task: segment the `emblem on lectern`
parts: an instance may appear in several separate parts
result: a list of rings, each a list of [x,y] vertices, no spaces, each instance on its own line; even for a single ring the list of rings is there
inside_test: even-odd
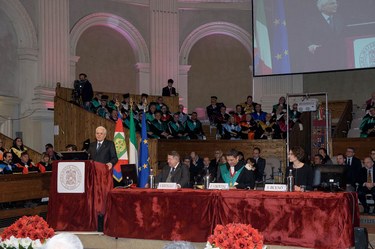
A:
[[[82,174],[79,168],[73,165],[69,165],[65,167],[64,168],[60,175],[60,183],[68,190],[73,190],[80,186],[82,179]]]

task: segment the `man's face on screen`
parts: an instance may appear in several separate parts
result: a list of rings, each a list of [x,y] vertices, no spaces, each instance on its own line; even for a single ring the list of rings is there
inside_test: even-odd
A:
[[[336,0],[330,0],[322,7],[322,11],[324,14],[331,15],[337,12],[338,5]]]

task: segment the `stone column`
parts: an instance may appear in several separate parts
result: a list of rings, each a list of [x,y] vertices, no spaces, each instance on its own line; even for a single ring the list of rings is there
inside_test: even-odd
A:
[[[167,86],[167,81],[170,77],[175,80],[175,86],[178,91],[179,89],[179,82],[177,82],[179,71],[178,65],[179,53],[179,25],[178,0],[150,0],[151,22],[151,35],[150,39],[151,43],[151,85],[150,94],[161,95],[162,87]]]
[[[135,93],[140,94],[145,93],[149,93],[151,92],[150,87],[150,64],[148,63],[138,63],[135,65],[137,72],[136,79],[137,85],[137,89],[136,87],[137,92]]]
[[[41,85],[48,87],[55,88],[57,82],[61,82],[62,86],[71,85],[70,74],[69,32],[69,0],[39,0],[39,31],[38,35],[40,52],[39,54],[40,58],[40,77]]]
[[[186,108],[188,108],[188,73],[191,67],[191,65],[180,65],[179,70],[179,74],[178,81],[179,83],[178,88],[179,100],[180,104],[183,104],[185,108],[185,112],[186,112],[190,111]]]

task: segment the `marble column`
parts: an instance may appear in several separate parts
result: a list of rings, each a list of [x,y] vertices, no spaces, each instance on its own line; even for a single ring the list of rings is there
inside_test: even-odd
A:
[[[62,86],[71,85],[70,68],[69,34],[69,0],[39,0],[39,39],[39,44],[40,52],[39,50],[40,64],[40,80],[42,85],[48,87],[55,88],[57,82],[61,82]]]
[[[179,61],[178,63],[179,55],[179,23],[178,0],[150,0],[151,22],[151,39],[150,37],[151,44],[151,86],[150,93],[156,95],[161,95],[162,87],[167,86],[167,80],[170,78],[174,79],[175,83],[174,85],[179,92],[179,82],[177,81],[179,73]]]
[[[150,64],[148,63],[138,63],[135,65],[137,73],[136,75],[137,89],[136,87],[137,92],[135,93],[139,94],[146,93],[150,93]]]
[[[179,99],[180,104],[183,104],[185,108],[185,112],[189,112],[188,107],[188,73],[191,67],[191,65],[180,65],[179,68],[179,75],[178,79],[179,85],[178,89]]]

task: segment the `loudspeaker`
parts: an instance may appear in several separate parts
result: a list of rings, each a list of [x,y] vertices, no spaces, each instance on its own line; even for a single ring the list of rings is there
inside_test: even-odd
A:
[[[367,229],[365,228],[360,227],[356,227],[354,228],[355,244],[355,249],[367,249],[368,247],[368,236]]]
[[[103,232],[104,230],[104,216],[103,214],[99,214],[98,217],[98,227],[97,231],[99,232]]]

